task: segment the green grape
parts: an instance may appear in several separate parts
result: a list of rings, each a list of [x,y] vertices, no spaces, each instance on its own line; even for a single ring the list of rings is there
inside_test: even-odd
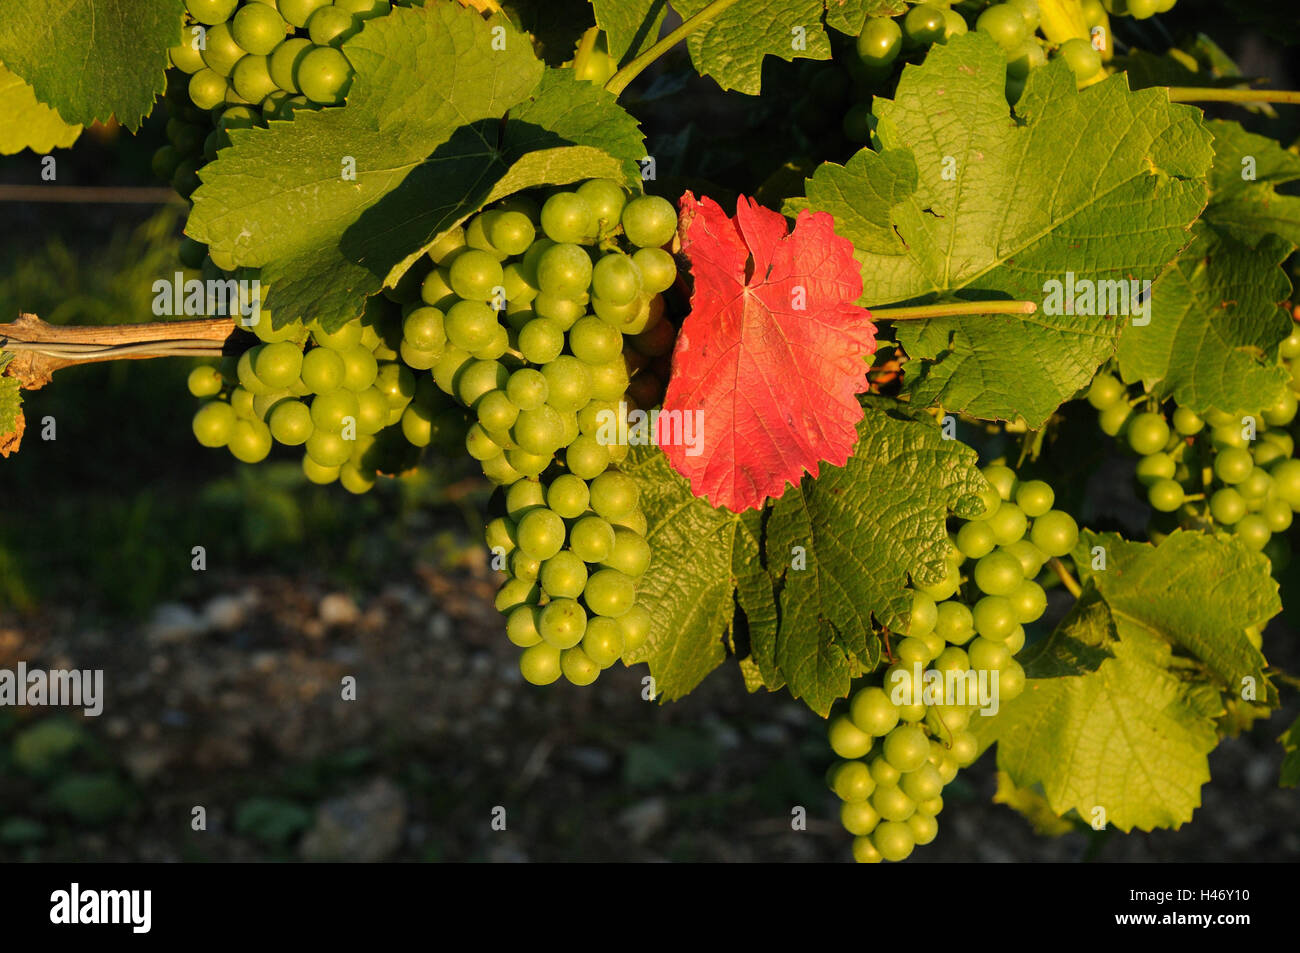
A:
[[[564,545],[566,530],[562,518],[548,509],[537,509],[526,513],[519,521],[517,534],[520,548],[531,557],[544,562],[557,554]]]
[[[579,644],[584,636],[587,623],[587,614],[578,602],[570,598],[559,598],[551,601],[541,609],[538,625],[538,629],[545,642],[559,649],[567,649]]]
[[[978,588],[986,594],[1000,596],[1009,594],[1025,579],[1018,559],[1004,551],[995,551],[981,558],[975,565],[973,577]]]
[[[554,556],[543,562],[539,578],[543,589],[549,597],[576,599],[581,595],[588,580],[588,572],[584,561],[572,552],[566,550],[562,550]]]
[[[621,221],[625,236],[633,245],[643,248],[660,247],[672,240],[677,228],[677,217],[672,205],[664,198],[657,196],[640,196],[629,201],[622,212]]]
[[[1241,424],[1235,420],[1214,426],[1211,432],[1211,443],[1217,450],[1232,449],[1244,450],[1250,447],[1250,440],[1243,434]]]
[[[593,294],[608,303],[616,306],[628,304],[636,300],[641,292],[641,277],[635,265],[630,257],[620,252],[612,252],[604,255],[596,262],[591,273],[590,284]],[[543,263],[547,260],[543,255]]]
[[[1015,498],[1016,503],[1027,517],[1033,518],[1042,515],[1051,509],[1055,499],[1053,490],[1048,484],[1042,481],[1034,480],[1020,483],[1016,489]]]
[[[1127,391],[1121,380],[1110,374],[1104,373],[1096,376],[1090,385],[1087,395],[1087,402],[1096,409],[1102,411],[1118,404],[1127,397]]]
[[[593,278],[593,266],[590,258],[580,245],[569,243],[561,243],[548,248],[538,260],[537,269],[538,286],[541,292],[563,298],[573,299],[585,292]]]
[[[1170,428],[1162,415],[1150,412],[1143,412],[1133,417],[1129,422],[1126,436],[1130,447],[1138,454],[1145,455],[1157,453],[1164,448],[1170,437]]]
[[[422,350],[435,350],[440,351],[447,341],[444,312],[437,308],[429,306],[416,307],[407,314],[402,323],[403,340]]]
[[[317,9],[330,4],[330,0],[278,0],[277,5],[280,13],[288,23],[296,27],[302,28],[306,27],[310,17]]]
[[[254,374],[267,386],[275,388],[284,388],[297,381],[302,370],[304,357],[300,347],[288,341],[261,345],[252,361]]]
[[[1024,646],[1026,636],[1023,626],[1018,626],[1012,634],[1005,642],[1009,651],[1013,656],[1019,653]]]
[[[1262,415],[1266,423],[1270,426],[1284,426],[1290,423],[1296,417],[1298,404],[1295,394],[1287,390],[1279,401],[1271,407],[1264,409]]]
[[[871,749],[873,738],[861,730],[845,715],[839,715],[831,721],[828,730],[828,737],[831,748],[839,757],[849,760],[860,758]]]
[[[1279,343],[1279,357],[1285,360],[1290,361],[1300,356],[1300,328],[1294,326],[1288,337]]]
[[[564,345],[564,331],[554,322],[545,318],[536,318],[528,322],[519,332],[518,344],[520,353],[531,363],[545,365],[560,355]]]
[[[1251,503],[1261,502],[1271,494],[1273,481],[1269,473],[1256,465],[1245,480],[1236,486],[1244,499]]]
[[[924,846],[934,841],[938,833],[938,823],[934,816],[922,813],[918,810],[905,821],[913,836],[914,844],[918,846]]]
[[[233,435],[238,418],[234,410],[229,404],[218,401],[210,401],[199,408],[192,421],[192,430],[200,445],[212,448],[226,446]]]
[[[559,413],[549,406],[544,405],[534,410],[520,412],[510,433],[516,444],[527,453],[543,455],[552,453],[562,445],[564,425]]]
[[[545,377],[537,370],[530,368],[521,368],[511,373],[506,386],[506,394],[510,401],[522,411],[533,411],[541,407],[546,401],[549,394],[549,388]]]
[[[890,764],[884,757],[874,756],[869,764],[869,771],[877,786],[897,786],[901,779],[901,772]]]
[[[591,480],[604,473],[610,462],[610,449],[599,442],[595,436],[590,434],[582,434],[571,442],[565,450],[565,462],[572,473],[584,479]]]
[[[875,829],[880,820],[880,815],[873,805],[866,799],[856,801],[847,801],[841,805],[840,818],[842,826],[851,834],[862,836],[869,834]]]
[[[589,516],[579,519],[570,532],[570,544],[574,552],[588,563],[602,563],[613,554],[617,540],[617,531],[605,520],[596,516]]]
[[[1265,518],[1255,513],[1249,513],[1241,518],[1233,527],[1233,531],[1248,547],[1261,552],[1271,537],[1272,532]]]
[[[894,648],[894,653],[898,663],[909,667],[917,663],[924,665],[930,658],[927,644],[919,638],[903,637]]]
[[[979,747],[977,738],[968,731],[959,731],[953,733],[949,750],[960,767],[967,767],[975,761],[978,756]]]
[[[591,505],[595,512],[604,518],[612,520],[630,513],[638,508],[638,490],[635,482],[624,474],[612,471],[603,473],[593,479],[590,485]]]
[[[355,420],[359,407],[355,393],[339,388],[316,395],[310,407],[312,422],[317,430],[333,433],[338,433],[342,431],[347,422],[346,417]]]
[[[583,650],[601,669],[608,668],[621,658],[624,648],[623,631],[617,620],[598,616],[589,619],[581,644]]]
[[[912,591],[911,596],[911,606],[907,631],[909,635],[916,637],[923,636],[933,631],[937,622],[937,606],[933,598],[919,591]]]
[[[254,396],[253,404],[254,418],[265,421],[273,408],[280,402],[292,397],[287,389],[281,388],[260,394]]]
[[[193,369],[188,376],[187,385],[189,392],[196,397],[207,397],[216,395],[223,389],[224,383],[223,377],[218,369],[210,365],[203,365]]]
[[[933,663],[931,667],[940,672],[954,672],[959,674],[966,671],[970,668],[969,659],[965,650],[953,645],[943,650]],[[973,631],[969,634],[973,635]]]
[[[989,35],[1005,50],[1013,50],[1026,39],[1027,32],[1024,18],[1018,10],[1008,4],[996,4],[985,9],[976,20],[976,29]]]
[[[956,546],[963,555],[972,559],[979,559],[991,553],[998,544],[992,528],[986,520],[977,520],[965,523],[959,530],[956,537]]]
[[[867,766],[862,761],[852,760],[839,762],[828,771],[827,778],[828,787],[844,802],[861,803],[867,801],[876,786]]]
[[[250,393],[255,395],[268,392],[271,388],[256,375],[255,366],[256,361],[262,350],[266,345],[258,344],[244,352],[238,359],[236,373],[241,386]]]
[[[575,519],[587,510],[590,495],[586,483],[581,479],[570,474],[565,474],[556,478],[546,491],[546,505],[565,519]]]
[[[341,465],[329,466],[324,466],[318,463],[305,453],[302,459],[302,470],[306,478],[311,482],[318,485],[326,485],[336,481],[339,477],[341,470]]]
[[[1007,74],[1009,78],[1023,81],[1032,69],[1045,65],[1047,58],[1043,48],[1032,36],[1007,53]]]
[[[1132,408],[1124,402],[1119,402],[1103,409],[1100,413],[1098,421],[1100,429],[1109,436],[1117,437],[1121,432],[1132,415]]]
[[[969,28],[965,20],[961,14],[946,7],[943,11],[944,19],[944,35],[940,42],[945,42],[953,36],[960,35],[967,33]]]
[[[1146,19],[1158,12],[1160,7],[1160,0],[1117,0],[1123,4],[1123,10],[1115,12],[1122,12],[1136,19]]]
[[[574,413],[586,404],[590,397],[591,386],[590,375],[586,365],[573,356],[561,355],[543,366],[541,372],[546,381],[548,390],[547,403],[562,413]]]
[[[1226,487],[1218,490],[1211,495],[1209,502],[1210,513],[1214,521],[1224,526],[1230,526],[1236,524],[1246,515],[1248,510],[1246,502],[1238,491],[1230,487]]]
[[[937,768],[933,765],[928,763],[922,763],[920,767],[910,772],[903,774],[900,785],[902,792],[914,802],[918,804],[940,795],[944,785]],[[927,756],[929,747],[927,744]]]
[[[298,446],[306,443],[314,431],[314,426],[309,408],[300,400],[285,400],[278,403],[271,412],[268,421],[270,433],[277,442],[289,446]]]
[[[1136,476],[1143,485],[1148,487],[1159,481],[1173,478],[1177,471],[1177,464],[1168,454],[1156,452],[1145,456],[1137,463]]]
[[[1171,479],[1158,479],[1148,487],[1148,500],[1153,509],[1162,512],[1173,512],[1183,505],[1185,498],[1183,487],[1177,482]]]
[[[1041,569],[1048,557],[1039,550],[1030,540],[1022,539],[1004,547],[1005,551],[1012,555],[1020,562],[1023,575],[1028,579],[1033,579]]]
[[[476,405],[475,410],[479,422],[488,432],[506,432],[514,423],[520,410],[510,402],[504,391],[494,390],[482,396]]]
[[[536,234],[534,226],[527,216],[518,211],[503,211],[494,215],[487,230],[489,240],[493,246],[508,255],[521,255],[529,249],[535,239]]]
[[[496,330],[499,326],[496,312],[490,307],[480,301],[461,300],[448,309],[443,320],[443,328],[449,341],[457,347],[469,353],[485,347],[492,339]]]
[[[1294,510],[1300,511],[1300,460],[1292,459],[1287,459],[1273,467],[1271,472],[1274,482],[1274,491],[1277,498],[1285,502]]]
[[[352,69],[346,58],[339,50],[326,46],[320,46],[305,54],[296,71],[297,83],[302,92],[311,102],[326,105],[334,105],[342,102],[352,78]],[[333,9],[324,7],[313,16],[313,20]]]
[[[562,672],[561,650],[547,643],[542,643],[526,648],[521,654],[519,664],[522,677],[532,685],[547,685],[557,681]]]
[[[988,640],[1001,641],[1009,637],[1019,623],[1013,602],[1005,596],[985,596],[977,601],[972,610],[972,619],[975,630]]]
[[[856,52],[864,65],[875,68],[882,68],[889,65],[897,58],[902,46],[902,32],[897,22],[887,17],[870,17],[866,22],[856,41]]]
[[[591,385],[590,395],[592,399],[607,401],[617,401],[623,398],[629,385],[629,377],[626,364],[622,357],[618,356],[608,362],[589,366]]]
[[[1205,421],[1192,411],[1185,407],[1176,407],[1173,416],[1174,429],[1181,435],[1190,436],[1197,434],[1205,428]]]
[[[252,419],[256,416],[253,407],[255,395],[241,387],[237,387],[232,390],[230,397],[230,405],[239,417]]]
[[[1024,536],[1028,526],[1028,521],[1023,511],[1016,504],[1004,502],[992,516],[986,520],[993,533],[995,540],[1002,545],[1010,545]]]
[[[972,667],[975,671],[992,671],[1002,669],[1010,659],[1010,653],[1002,641],[980,636],[973,640],[968,649]]]
[[[504,279],[504,273],[500,262],[490,253],[471,247],[456,257],[450,266],[448,276],[453,292],[468,302],[483,302],[492,297],[495,288],[501,286]]]
[[[334,0],[335,6],[348,11],[363,20],[384,16],[391,12],[391,3],[387,0]]]
[[[325,6],[312,13],[307,24],[308,34],[312,43],[320,47],[337,47],[360,30],[361,24],[352,14],[335,6]]]
[[[237,43],[251,55],[264,56],[271,53],[285,37],[286,24],[276,9],[264,3],[251,3],[243,6],[234,15],[231,21],[232,35]]]
[[[587,364],[599,364],[614,360],[622,353],[623,337],[619,331],[595,316],[587,316],[578,320],[569,331],[568,342],[570,348],[577,359]]]
[[[877,826],[871,835],[872,844],[883,859],[893,862],[898,862],[907,858],[912,852],[915,846],[915,836],[906,822],[884,821]]]
[[[1220,451],[1214,459],[1213,468],[1214,473],[1223,483],[1231,485],[1239,484],[1246,480],[1254,468],[1254,461],[1248,450],[1230,447]]]
[[[580,243],[595,234],[596,224],[591,205],[578,192],[558,192],[546,200],[541,209],[540,222],[544,235],[555,243]]]
[[[482,462],[494,459],[502,454],[501,447],[481,424],[476,423],[467,428],[465,443],[466,449],[471,457]]]
[[[912,7],[903,19],[902,28],[903,33],[912,46],[928,46],[943,38],[945,31],[945,22],[942,8],[927,3],[923,3]]]
[[[850,718],[857,727],[867,734],[876,737],[884,737],[899,723],[899,711],[884,690],[875,686],[861,688],[853,697],[850,706]]]
[[[266,458],[272,447],[273,442],[269,429],[261,420],[238,419],[235,423],[226,445],[234,457],[244,463],[256,463]]]
[[[193,34],[186,30],[183,34],[182,41],[169,49],[169,57],[172,65],[186,74],[194,74],[205,67],[200,50],[195,47],[194,43]]]
[[[1017,622],[1022,624],[1035,621],[1043,615],[1047,604],[1045,592],[1042,587],[1029,578],[1019,583],[1006,597],[1010,602]]]
[[[333,331],[327,331],[317,323],[313,323],[311,330],[313,339],[318,345],[340,351],[359,344],[362,336],[362,328],[359,322],[349,321]]]
[[[1285,457],[1291,457],[1294,453],[1294,441],[1290,434],[1285,431],[1276,430],[1263,433],[1260,438],[1262,442],[1277,446],[1283,453]]]
[[[377,481],[377,472],[371,469],[364,468],[357,463],[350,461],[339,468],[339,482],[348,492],[358,495],[368,492],[372,489]]]
[[[1018,10],[1024,19],[1027,34],[1032,36],[1037,29],[1040,21],[1040,11],[1036,0],[1007,0],[1008,4]]]
[[[960,585],[960,572],[956,566],[948,565],[945,577],[936,584],[927,586],[916,586],[918,590],[928,595],[936,601],[941,603],[955,593]]]
[[[909,797],[896,785],[882,785],[875,788],[869,800],[870,805],[878,815],[888,821],[904,821],[914,813],[916,809],[915,802]],[[904,726],[905,729],[913,726]]]
[[[227,80],[212,69],[204,68],[194,73],[189,80],[188,91],[190,98],[199,109],[211,109],[224,101],[227,89]]]
[[[1067,555],[1074,547],[1078,538],[1078,526],[1072,517],[1063,511],[1053,510],[1034,520],[1030,538],[1037,548],[1049,557],[1059,557]]]
[[[1259,512],[1273,534],[1282,533],[1289,529],[1293,521],[1293,513],[1289,504],[1280,499],[1266,501]]]
[[[280,42],[270,54],[268,60],[269,75],[277,87],[294,93],[299,92],[296,77],[297,70],[303,58],[313,48],[311,42],[305,38],[289,38]]]
[[[927,759],[929,752],[929,741],[922,729],[914,725],[900,725],[892,730],[885,738],[882,749],[885,759],[900,772],[904,773],[917,770]]]
[[[642,287],[647,294],[657,294],[668,290],[676,282],[677,270],[675,259],[669,252],[660,247],[639,248],[632,256],[631,260],[640,275]]]
[[[358,432],[367,435],[377,433],[387,425],[390,409],[382,393],[377,388],[371,387],[357,393],[358,411],[356,418]]]
[[[1000,500],[1005,501],[1011,501],[1014,497],[1017,486],[1017,477],[1013,470],[1003,465],[991,465],[986,467],[981,471],[990,484],[997,490]]]
[[[494,457],[487,460],[481,461],[481,467],[486,477],[498,485],[507,486],[524,477],[522,473],[511,466],[504,453],[499,453]]]
[[[215,25],[228,20],[235,11],[239,0],[186,0],[185,8],[197,22],[207,25]]]
[[[540,475],[551,463],[551,454],[534,454],[518,448],[512,448],[505,451],[506,459],[512,468],[522,475],[531,477]]]
[[[613,569],[600,569],[589,577],[583,592],[583,597],[588,607],[597,615],[611,617],[618,617],[627,611],[635,601],[635,586],[632,579],[625,574]]]
[[[1022,666],[1012,658],[999,672],[999,683],[998,690],[1001,700],[1010,701],[1022,694],[1026,685],[1026,675]]]
[[[596,680],[601,669],[600,665],[590,658],[579,645],[563,651],[561,657],[562,671],[568,681],[574,685],[583,686],[591,684]]]
[[[542,642],[542,637],[538,628],[538,621],[540,614],[540,608],[529,605],[522,605],[511,610],[508,616],[506,628],[507,638],[514,644],[522,648],[527,648]]]
[[[1094,49],[1090,40],[1076,37],[1067,40],[1060,45],[1059,53],[1075,76],[1077,82],[1088,80],[1102,70],[1102,60],[1099,52]]]
[[[246,53],[233,38],[229,24],[224,22],[212,26],[207,30],[206,45],[201,54],[203,60],[207,67],[222,77],[228,77],[237,63]],[[196,100],[195,104],[199,109],[206,108]]]
[[[595,221],[610,226],[617,225],[627,201],[627,195],[624,189],[615,182],[607,179],[591,179],[577,188],[576,194],[586,201]]]
[[[468,407],[473,407],[481,397],[492,391],[504,388],[508,380],[509,373],[500,362],[493,360],[473,360],[464,366],[455,379],[455,396]]]
[[[405,406],[414,396],[416,384],[414,375],[408,368],[396,363],[387,363],[380,367],[374,385],[380,392],[391,407]],[[337,386],[341,383],[346,369],[340,372],[337,382],[331,386]],[[304,358],[304,375],[306,372],[307,358]],[[330,351],[320,351],[326,354]],[[309,383],[304,376],[304,382]]]
[[[649,567],[652,553],[649,545],[642,534],[623,526],[614,528],[614,542],[612,550],[606,555],[590,561],[601,563],[605,567],[617,570],[634,579],[643,575]],[[601,519],[598,517],[588,517],[584,519]]]

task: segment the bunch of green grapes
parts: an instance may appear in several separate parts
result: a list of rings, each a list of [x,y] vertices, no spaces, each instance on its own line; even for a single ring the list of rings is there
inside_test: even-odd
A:
[[[430,370],[434,384],[473,415],[464,445],[492,481],[506,488],[506,513],[488,524],[487,540],[507,577],[495,603],[508,617],[507,636],[522,649],[520,668],[527,681],[545,685],[563,676],[584,685],[645,640],[650,615],[636,604],[636,579],[647,570],[650,554],[635,481],[615,469],[629,451],[618,439],[618,423],[629,410],[629,387],[643,400],[654,400],[663,382],[649,365],[671,351],[676,331],[664,315],[663,293],[676,281],[676,261],[667,249],[678,223],[672,205],[661,197],[629,195],[612,180],[589,180],[576,188],[555,191],[540,205],[526,196],[510,198],[444,235],[428,253],[432,265],[419,284],[419,300],[406,307],[400,356],[412,367]],[[651,383],[632,388],[632,370]]]
[[[464,413],[438,391],[429,377],[420,378],[400,359],[401,321],[396,306],[383,297],[371,299],[365,316],[330,332],[315,323],[309,328],[297,323],[273,331],[269,312],[262,313],[253,329],[257,342],[222,367],[202,365],[190,372],[189,391],[205,400],[192,421],[196,439],[206,447],[226,447],[238,461],[256,463],[268,456],[274,442],[303,449],[302,466],[307,478],[318,485],[339,481],[349,492],[362,493],[372,488],[379,473],[397,473],[414,465],[419,449],[434,443],[449,451],[461,443],[466,426]]]
[[[1106,434],[1122,440],[1139,458],[1135,475],[1154,511],[1166,516],[1153,522],[1152,531],[1156,538],[1173,527],[1228,529],[1254,550],[1265,551],[1274,535],[1287,532],[1300,508],[1300,460],[1294,459],[1295,441],[1287,429],[1297,415],[1296,381],[1276,405],[1242,417],[1214,410],[1202,415],[1169,401],[1165,405],[1150,395],[1131,396],[1127,387],[1111,373],[1102,373],[1092,380],[1086,400],[1099,412],[1099,425]],[[1295,331],[1280,346],[1281,361],[1294,369],[1300,366],[1300,331]]]
[[[900,861],[936,837],[942,788],[978,756],[978,742],[970,729],[972,717],[979,717],[978,697],[928,696],[914,690],[941,675],[956,685],[975,686],[982,675],[1001,705],[1017,697],[1025,688],[1025,672],[1014,657],[1025,645],[1024,625],[1039,620],[1046,608],[1046,592],[1036,580],[1048,560],[1069,553],[1077,541],[1079,528],[1067,513],[1053,509],[1054,491],[1041,480],[1020,481],[1012,469],[998,464],[985,469],[984,516],[957,524],[942,581],[910,590],[911,607],[906,634],[892,648],[892,664],[853,695],[846,712],[833,718],[828,728],[831,747],[841,760],[828,771],[828,785],[842,799],[841,823],[855,838],[852,851],[859,862]],[[923,674],[920,686],[915,682],[918,665]]]

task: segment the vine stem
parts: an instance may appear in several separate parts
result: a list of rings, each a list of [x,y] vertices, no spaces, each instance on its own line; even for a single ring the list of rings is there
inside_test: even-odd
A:
[[[226,352],[227,343],[234,330],[233,319],[226,317],[107,326],[65,326],[48,324],[34,315],[24,313],[14,322],[0,325],[0,351],[13,352],[15,356],[4,369],[5,375],[17,378],[25,389],[38,389],[48,382],[55,371],[72,365],[122,359],[141,359],[170,356],[219,356]]]
[[[1034,314],[1037,310],[1037,304],[1032,301],[975,301],[889,308],[879,308],[869,309],[871,317],[889,321],[910,320],[919,320],[942,317],[968,315],[1015,314]]]
[[[1224,89],[1193,87],[1168,87],[1169,98],[1171,102],[1189,103],[1199,101],[1249,103],[1260,102],[1294,104],[1300,104],[1300,91],[1288,90],[1242,89]]]
[[[1050,566],[1068,591],[1077,599],[1081,596],[1082,592],[1081,586],[1068,569],[1061,561],[1059,557],[1053,557],[1050,561]]]
[[[616,97],[642,72],[653,62],[682,40],[733,5],[738,0],[714,0],[699,12],[683,21],[681,25],[617,71],[606,83],[604,88]]]

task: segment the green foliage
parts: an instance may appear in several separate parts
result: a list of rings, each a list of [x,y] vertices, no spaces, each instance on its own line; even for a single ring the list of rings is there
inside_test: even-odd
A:
[[[644,153],[634,121],[605,93],[566,74],[548,73],[522,36],[506,27],[505,49],[495,51],[489,25],[473,12],[449,3],[402,10],[375,21],[343,46],[357,72],[346,108],[299,115],[294,122],[232,132],[233,145],[205,170],[188,228],[220,265],[258,265],[271,288],[267,302],[276,325],[315,318],[332,331],[362,313],[365,297],[393,284],[439,236],[491,202],[525,188],[602,176],[638,181],[636,162]],[[428,83],[421,64],[436,61],[457,63],[448,83]],[[355,178],[344,177],[344,156],[355,163]]]
[[[0,155],[14,154],[27,147],[38,153],[47,153],[55,148],[66,148],[75,142],[81,131],[80,125],[71,125],[63,121],[56,111],[38,100],[31,86],[0,63]]]
[[[1104,809],[1106,823],[1123,830],[1181,826],[1200,803],[1200,787],[1210,778],[1206,755],[1218,742],[1215,720],[1224,711],[1224,697],[1250,685],[1261,698],[1270,691],[1262,673],[1263,659],[1246,638],[1246,627],[1261,625],[1281,609],[1267,561],[1232,538],[1176,531],[1158,546],[1127,542],[1117,536],[1082,533],[1074,559],[1087,586],[1079,608],[1063,621],[1046,645],[1027,660],[1028,688],[994,717],[972,719],[983,743],[998,742],[997,764],[1018,788],[1039,784],[1057,815],[1072,811],[1091,824],[1097,807]],[[1091,569],[1097,546],[1104,551],[1106,569]]]
[[[1211,161],[1210,136],[1191,107],[1171,106],[1159,91],[1130,92],[1119,75],[1078,93],[1066,65],[1057,61],[1032,71],[1012,122],[1003,95],[1006,56],[986,35],[971,33],[934,47],[922,66],[906,70],[892,101],[877,101],[879,151],[862,150],[843,167],[827,163],[808,182],[808,207],[832,212],[856,247],[865,283],[861,302],[870,305],[968,296],[1043,301],[1045,283],[1077,269],[1093,280],[1155,279],[1188,240],[1187,229],[1207,203],[1205,179]],[[1121,322],[1107,315],[1048,315],[1041,310],[1031,316],[976,316],[909,322],[897,332],[909,355],[927,362],[912,386],[913,399],[961,410],[979,418],[1024,419],[1035,428],[1085,383],[1114,349]],[[960,116],[960,121],[935,122],[935,115]],[[1002,372],[1009,362],[1018,369],[1014,376]]]
[[[0,24],[0,62],[31,86],[40,102],[53,106],[66,124],[86,124],[114,117],[129,129],[136,131],[165,87],[164,72],[168,64],[166,49],[179,41],[184,0],[89,0],[51,4],[45,0],[10,0],[5,6],[4,19]]]
[[[970,448],[942,438],[936,427],[872,406],[865,409],[856,452],[844,468],[825,467],[821,475],[787,491],[766,516],[749,510],[739,517],[695,497],[658,451],[634,450],[627,471],[640,480],[654,558],[643,584],[646,603],[655,606],[650,640],[631,661],[648,661],[659,692],[669,699],[685,694],[726,657],[724,636],[731,627],[737,603],[745,616],[749,645],[748,655],[754,667],[748,675],[773,690],[784,686],[824,716],[835,699],[846,696],[852,678],[874,668],[881,655],[872,620],[896,629],[904,625],[908,608],[903,591],[909,576],[931,583],[941,578],[947,539],[943,521],[950,510],[969,517],[979,510],[981,480]]]

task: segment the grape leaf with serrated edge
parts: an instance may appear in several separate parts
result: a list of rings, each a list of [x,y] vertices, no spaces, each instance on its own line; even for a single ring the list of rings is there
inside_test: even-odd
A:
[[[169,64],[167,49],[181,40],[183,0],[6,0],[0,27],[0,61],[32,87],[38,100],[53,107],[67,124],[86,124],[114,117],[129,130],[136,131],[165,87],[165,71]]]
[[[56,110],[38,101],[32,87],[0,64],[0,155],[14,154],[28,148],[37,153],[47,153],[55,148],[65,148],[72,145],[80,134],[82,126],[65,123]]]
[[[1154,279],[1190,240],[1188,229],[1209,198],[1204,180],[1212,158],[1210,138],[1194,108],[1169,104],[1160,91],[1129,92],[1119,75],[1079,92],[1066,65],[1056,60],[1031,72],[1013,120],[1004,99],[1005,53],[989,38],[972,32],[932,48],[923,65],[905,67],[893,101],[877,100],[879,152],[863,149],[844,166],[826,164],[807,182],[808,208],[830,211],[859,251],[866,306],[965,296],[1043,300],[1045,280],[1064,280],[1067,270],[1094,280]],[[932,360],[913,381],[913,397],[988,418],[1023,417],[1036,427],[1089,379],[1114,348],[1119,322],[1107,316],[1045,315],[1026,316],[968,316],[901,323],[897,334],[912,358]],[[871,225],[854,225],[854,207],[864,198]],[[913,189],[900,200],[913,168]],[[1044,167],[1060,170],[1049,179],[1039,174]]]

